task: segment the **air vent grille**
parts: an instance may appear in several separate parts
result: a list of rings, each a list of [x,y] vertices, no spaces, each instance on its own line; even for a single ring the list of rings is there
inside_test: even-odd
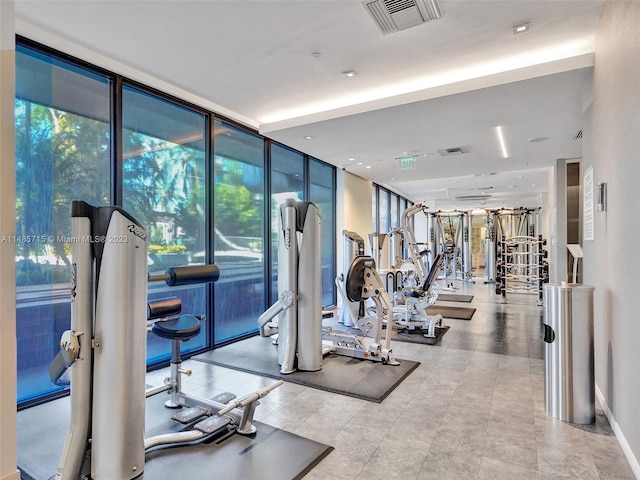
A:
[[[491,195],[466,195],[462,196],[457,196],[454,198],[458,201],[483,201],[488,199],[491,198]]]
[[[417,26],[430,20],[440,18],[442,14],[439,6],[436,0],[370,0],[363,2],[363,5],[382,34],[385,35]]]
[[[459,155],[470,152],[470,148],[467,146],[462,146],[460,147],[455,147],[443,149],[438,149],[437,152],[442,156],[446,156]]]
[[[415,0],[385,0],[384,3],[386,7],[388,12],[392,15],[398,12],[406,9],[411,8],[416,6]]]
[[[573,140],[579,140],[583,138],[583,132],[584,131],[580,130],[574,135]]]

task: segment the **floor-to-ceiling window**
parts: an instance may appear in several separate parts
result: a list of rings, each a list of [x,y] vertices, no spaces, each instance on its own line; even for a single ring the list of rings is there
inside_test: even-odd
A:
[[[385,189],[379,189],[378,200],[379,204],[378,211],[379,216],[378,221],[379,233],[385,234],[389,232],[390,228],[389,196],[389,191]]]
[[[164,273],[168,267],[202,264],[206,261],[205,247],[206,235],[205,213],[206,209],[205,158],[207,143],[207,118],[205,114],[167,100],[129,84],[122,87],[122,207],[147,228],[148,238],[148,269],[151,274]],[[150,300],[171,296],[181,298],[183,312],[199,315],[207,314],[207,285],[168,287],[162,282],[153,282],[148,287]],[[160,359],[170,352],[171,341],[149,334],[147,352],[149,361]],[[200,334],[189,342],[182,342],[182,350],[195,350],[207,346],[207,322],[203,322]]]
[[[214,124],[214,153],[213,166],[214,188],[214,224],[212,230],[214,245],[213,261],[220,267],[220,278],[215,285],[214,316],[215,343],[221,343],[257,331],[257,318],[265,310],[266,292],[265,269],[265,220],[264,139],[227,123],[216,120]]]
[[[327,164],[314,159],[309,159],[309,200],[317,206],[320,212],[322,219],[322,303],[326,306],[335,304],[334,286],[335,272],[335,183],[335,169]]]
[[[271,223],[270,228],[271,236],[270,240],[271,256],[271,277],[272,281],[271,296],[271,303],[275,302],[278,296],[277,285],[278,261],[278,244],[279,238],[278,221],[280,205],[287,199],[291,198],[298,201],[303,200],[305,196],[304,165],[305,159],[303,154],[273,142],[270,151],[270,187],[271,191],[270,212]]]
[[[23,401],[61,389],[50,382],[47,367],[59,350],[60,335],[70,326],[70,298],[71,268],[70,247],[67,240],[71,235],[71,200],[84,200],[95,205],[110,204],[110,109],[111,79],[19,44],[16,50],[16,90],[15,113],[16,137],[16,239],[2,239],[16,243],[16,272],[17,294],[16,314],[17,328],[18,401]]]
[[[399,227],[399,214],[398,212],[399,208],[398,195],[394,194],[395,193],[390,193],[390,200],[389,204],[390,210],[390,229],[394,229]]]
[[[48,379],[48,366],[59,350],[60,336],[70,326],[70,249],[66,240],[71,236],[70,201],[82,199],[93,205],[119,205],[146,227],[148,235],[148,272],[161,273],[171,266],[217,263],[221,277],[216,284],[168,288],[163,282],[149,284],[149,298],[179,296],[185,313],[209,313],[199,336],[181,346],[188,353],[257,333],[257,318],[270,304],[267,262],[277,259],[271,255],[270,218],[282,194],[316,202],[323,218],[323,304],[333,304],[335,204],[333,197],[335,168],[274,142],[270,151],[264,148],[270,142],[260,135],[201,108],[19,37],[16,52],[16,237],[2,240],[16,243],[18,363],[18,401],[21,408],[37,402],[62,390]],[[168,358],[170,342],[151,335],[148,339],[148,360],[155,365]],[[315,177],[312,182],[304,176],[311,171]]]

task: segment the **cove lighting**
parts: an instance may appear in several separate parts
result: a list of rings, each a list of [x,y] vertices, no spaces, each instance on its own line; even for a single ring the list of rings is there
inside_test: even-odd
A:
[[[312,103],[303,104],[296,107],[267,113],[259,119],[259,123],[264,124],[279,122],[367,103],[394,97],[405,94],[423,92],[418,98],[423,99],[434,98],[427,92],[431,89],[511,71],[593,53],[592,40],[591,36],[585,36],[576,40],[539,49],[532,49],[520,52],[516,55],[502,57],[486,62],[472,64],[468,66],[436,73],[430,75],[414,77],[401,82],[392,82],[378,88],[363,89],[345,96],[323,98]]]
[[[503,158],[508,158],[509,156],[506,146],[503,133],[502,126],[497,126],[496,129],[498,139],[502,153]]]

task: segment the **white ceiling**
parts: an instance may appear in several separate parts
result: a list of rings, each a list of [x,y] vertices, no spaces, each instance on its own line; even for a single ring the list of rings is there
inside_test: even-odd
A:
[[[262,134],[390,188],[416,201],[426,200],[441,209],[458,208],[537,206],[540,192],[547,192],[549,167],[559,158],[581,157],[581,141],[573,138],[581,128],[581,112],[589,97],[594,33],[606,1],[555,0],[543,1],[511,0],[440,0],[443,17],[405,31],[382,36],[359,0],[155,1],[124,1],[16,0],[16,32],[154,86],[172,85],[178,93],[259,130]],[[416,155],[416,169],[399,171],[397,156]],[[443,158],[437,150],[463,146],[469,153]],[[512,26],[530,21],[531,31],[513,36]],[[501,126],[509,158],[504,157],[495,131]],[[455,200],[462,196],[483,196],[475,201]],[[351,69],[359,74],[351,79],[341,73]],[[549,137],[545,142],[529,142],[535,137]]]

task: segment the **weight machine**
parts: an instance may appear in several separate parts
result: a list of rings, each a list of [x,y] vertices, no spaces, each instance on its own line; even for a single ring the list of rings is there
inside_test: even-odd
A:
[[[413,287],[405,288],[402,293],[404,298],[404,306],[394,307],[393,311],[393,315],[395,323],[408,330],[421,330],[426,331],[424,337],[436,338],[436,327],[442,327],[443,316],[439,314],[432,316],[428,315],[427,308],[434,304],[437,299],[438,295],[436,291],[432,289],[442,265],[445,256],[440,252],[436,257],[427,277],[422,287]]]
[[[168,269],[166,275],[155,278],[147,276],[147,232],[137,221],[119,207],[93,207],[86,203],[75,201],[72,205],[72,252],[71,329],[64,333],[60,343],[61,349],[48,370],[52,379],[58,382],[69,372],[71,381],[71,416],[60,462],[55,476],[56,480],[94,479],[99,480],[129,480],[143,475],[146,452],[160,448],[197,443],[234,431],[246,435],[256,432],[251,420],[259,400],[283,382],[277,382],[232,403],[226,404],[189,395],[181,391],[179,377],[182,373],[179,356],[179,342],[197,335],[200,327],[198,319],[189,315],[169,317],[179,312],[179,300],[147,304],[147,280],[164,280],[170,287],[218,280],[218,269],[214,265]],[[171,376],[164,386],[145,392],[146,360],[146,336],[149,329],[173,341]],[[145,439],[145,398],[163,391],[171,392],[173,407],[188,407],[172,417],[181,424],[173,432]],[[150,326],[142,319],[146,317],[163,318]]]
[[[358,319],[364,317],[364,302],[353,302],[348,299],[346,294],[344,285],[347,273],[353,260],[358,256],[364,255],[365,248],[364,243],[364,239],[355,232],[346,230],[343,230],[344,247],[343,252],[343,273],[337,276],[335,280],[335,284],[343,302],[339,323],[345,324],[345,327],[354,327]]]
[[[453,288],[453,281],[461,281],[474,283],[472,279],[471,229],[471,213],[467,211],[456,211],[449,212],[440,211],[431,213],[428,219],[428,231],[434,247],[433,251],[434,259],[438,253],[442,253],[444,257],[443,264],[444,277],[448,288]]]
[[[322,326],[321,289],[321,253],[320,240],[321,218],[318,210],[313,203],[288,199],[280,206],[279,225],[278,271],[278,300],[258,318],[260,336],[269,337],[277,334],[278,358],[281,373],[286,374],[299,370],[316,371],[321,369],[323,355],[331,353],[350,356],[395,365],[399,364],[392,356],[390,345],[390,334],[387,329],[384,342],[382,337],[384,310],[391,311],[391,305],[375,267],[375,262],[372,257],[361,255],[354,256],[344,279],[344,293],[348,302],[359,303],[370,299],[375,303],[377,315],[354,319],[354,327],[364,333],[362,337],[352,333]],[[373,341],[367,342],[364,337],[374,334]],[[331,343],[326,348],[322,342]]]

